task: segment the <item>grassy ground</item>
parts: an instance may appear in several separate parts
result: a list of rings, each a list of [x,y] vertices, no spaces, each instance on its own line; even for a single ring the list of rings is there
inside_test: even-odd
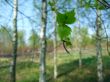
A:
[[[79,68],[78,67],[78,56],[63,54],[65,55],[59,55],[58,58],[58,78],[59,79],[55,80],[51,77],[53,77],[53,66],[52,57],[48,57],[47,60],[47,82],[97,82],[96,64],[96,59],[95,57],[85,56],[83,59],[83,65],[81,69]],[[25,61],[21,60],[23,61],[18,61],[17,66],[17,82],[38,82],[39,74],[39,65],[36,61],[36,64],[35,62]],[[103,57],[104,67],[104,79],[105,81],[103,82],[110,82],[110,58],[109,56],[105,56]],[[10,71],[9,73],[10,69],[8,68],[0,68],[0,82],[9,82],[10,78]],[[5,61],[5,60],[6,59],[2,60],[2,64],[7,63],[8,60]]]

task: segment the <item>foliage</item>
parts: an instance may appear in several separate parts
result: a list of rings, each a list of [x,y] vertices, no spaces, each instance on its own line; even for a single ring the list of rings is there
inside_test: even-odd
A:
[[[57,28],[58,34],[61,40],[66,42],[66,44],[70,43],[69,45],[71,45],[70,39],[70,37],[69,37],[71,34],[71,28],[66,24],[72,24],[76,21],[75,14],[74,10],[70,11],[68,11],[62,14],[63,13],[58,12],[57,15],[58,29]]]
[[[3,26],[1,27],[0,28],[0,37],[1,39],[0,40],[3,40],[4,39],[10,42],[11,40],[12,42],[12,29],[8,27],[4,26]]]
[[[59,12],[57,14],[57,22],[62,25],[65,24],[63,25],[68,24],[73,24],[75,21],[76,20],[75,15],[75,11],[73,9],[72,11],[68,11],[63,14]]]
[[[58,34],[62,42],[63,40],[66,44],[67,45],[71,45],[70,37],[69,37],[71,34],[71,28],[66,24],[73,24],[76,20],[75,16],[75,12],[74,9],[70,11],[66,11],[63,13],[59,12],[57,8],[56,10],[56,2],[55,1],[51,2],[49,0],[49,5],[51,6],[51,10],[55,12],[57,17],[57,20],[56,20],[58,24],[57,31]],[[71,0],[68,0],[68,2],[71,2]],[[64,2],[65,2],[65,1],[64,0]]]
[[[91,39],[88,32],[88,28],[84,27],[82,27],[79,29],[78,27],[74,27],[73,30],[73,34],[72,35],[74,43],[75,44],[77,44],[78,46],[79,42],[81,43],[81,47],[85,48],[86,46],[91,44]]]
[[[24,37],[25,33],[24,31],[18,31],[18,47],[23,47],[25,45],[25,41]]]
[[[101,3],[100,4],[98,0],[79,0],[80,6],[83,7],[88,8],[86,9],[91,8],[93,8],[101,10],[104,10],[105,8]]]
[[[3,53],[8,53],[6,52],[10,53],[12,48],[12,29],[8,28],[9,27],[2,26],[0,29],[0,46]],[[9,49],[9,47],[10,47],[10,48]]]
[[[38,45],[39,41],[39,37],[36,31],[34,29],[33,31],[32,29],[31,34],[29,38],[29,43],[31,47],[39,46]]]

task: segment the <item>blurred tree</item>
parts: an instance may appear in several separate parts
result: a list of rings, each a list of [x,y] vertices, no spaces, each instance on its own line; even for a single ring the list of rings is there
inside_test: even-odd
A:
[[[29,38],[29,44],[32,50],[32,63],[34,61],[35,53],[36,52],[36,48],[38,48],[39,44],[39,37],[37,33],[33,28],[31,31],[31,34]]]
[[[18,31],[18,49],[19,55],[24,55],[24,49],[26,46],[25,39],[25,35],[24,37],[25,33],[23,30],[19,30],[21,31]]]
[[[39,37],[36,31],[33,29],[32,31],[31,29],[31,34],[29,38],[29,43],[30,47],[37,47],[39,44]]]
[[[97,70],[98,78],[98,82],[104,82],[103,70],[103,66],[102,55],[102,51],[101,40],[102,30],[101,17],[101,11],[99,10],[96,11],[97,16],[96,21],[96,46],[97,60]]]
[[[6,26],[1,26],[0,29],[0,44],[2,53],[1,51],[2,54],[7,54],[11,53],[12,49],[12,29],[10,28],[4,27]]]
[[[18,31],[18,47],[23,47],[25,45],[25,41],[24,37],[25,33],[24,31]]]
[[[56,80],[58,72],[57,74],[57,48],[56,50],[57,46],[56,48],[57,44],[57,21],[56,16],[57,18],[56,10],[57,12],[56,5],[57,1],[55,0],[51,0],[50,2],[51,10],[53,11],[54,19],[54,33],[53,44],[54,48],[53,55],[54,53],[53,58],[54,58],[53,61],[54,67],[54,71],[53,69],[54,74],[53,78]],[[52,6],[52,4],[53,4],[53,5]]]
[[[42,0],[42,24],[40,36],[40,55],[39,53],[40,59],[40,63],[39,61],[40,67],[39,66],[40,73],[39,78],[39,82],[46,82],[46,46],[47,48],[46,41],[46,32],[47,18],[47,0]]]
[[[100,0],[79,0],[81,8],[82,7],[88,9],[93,9],[96,13],[95,30],[96,28],[96,48],[97,62],[97,70],[98,82],[104,82],[103,69],[102,54],[101,39],[102,34],[101,36],[102,31],[102,27],[101,16],[101,10],[106,10],[106,7],[102,6],[104,5],[100,3]]]
[[[17,14],[18,10],[18,0],[13,0],[13,4],[14,2],[13,7],[13,41],[12,39],[13,43],[13,59],[11,65],[12,65],[11,68],[11,72],[10,70],[11,74],[11,82],[16,82],[16,65],[17,51],[18,41],[17,28],[17,20],[18,12]]]
[[[76,46],[80,45],[79,44],[78,42],[80,42],[78,40],[82,41],[81,42],[81,47],[85,49],[87,45],[90,45],[91,40],[90,36],[88,32],[88,28],[86,27],[82,27],[79,29],[78,27],[74,27],[73,29],[73,33],[72,34],[74,35],[72,35],[74,43],[74,44],[78,44]],[[80,34],[79,32],[80,29]]]
[[[89,37],[88,28],[86,27],[74,27],[73,30],[73,34],[72,32],[73,36],[72,34],[73,40],[73,44],[77,47],[79,47],[79,66],[81,69],[82,65],[82,49],[84,49],[90,45],[91,38]]]

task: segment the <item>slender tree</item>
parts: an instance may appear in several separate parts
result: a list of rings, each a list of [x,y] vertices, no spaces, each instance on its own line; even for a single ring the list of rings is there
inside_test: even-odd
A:
[[[47,0],[42,0],[42,27],[41,28],[40,41],[41,39],[40,44],[41,45],[40,52],[40,73],[39,82],[46,82],[46,31],[47,17]]]
[[[96,45],[97,59],[97,72],[98,78],[98,82],[104,82],[103,73],[103,66],[102,57],[102,53],[101,40],[101,32],[102,28],[101,21],[101,14],[100,10],[97,9],[96,12],[97,16],[96,21]]]
[[[17,18],[18,4],[18,0],[13,0],[14,4],[13,9],[14,7],[13,12],[13,58],[11,72],[11,82],[16,82],[16,65],[17,51]]]
[[[82,66],[82,44],[80,43],[82,43],[80,38],[79,40],[79,68],[83,67]],[[80,29],[81,31],[80,27],[80,23],[78,19],[78,23],[79,27],[78,25],[79,29],[79,34],[81,39],[81,35]]]
[[[21,52],[19,54],[23,55],[24,54],[24,50],[23,52],[25,46],[26,46],[25,44],[24,33],[25,35],[24,31],[19,31],[17,32],[18,34],[18,52]]]
[[[101,22],[101,10],[105,10],[106,8],[102,5],[99,4],[103,1],[101,0],[87,0],[89,1],[85,0],[79,0],[82,7],[83,6],[86,8],[91,8],[95,10],[96,12],[96,16],[97,14],[96,19],[96,23],[95,21],[96,25],[96,52],[97,58],[96,56],[97,60],[97,70],[98,82],[104,82],[103,71],[103,67],[102,54],[101,40],[102,25]],[[106,1],[104,0],[103,0],[104,2]]]
[[[54,12],[53,11],[54,15],[54,20],[55,18],[54,25],[55,23],[54,30],[54,38],[53,42],[54,46],[54,79],[58,78],[57,77],[57,48],[56,50],[57,42],[57,35],[56,30],[57,26],[56,17],[56,13]]]
[[[39,37],[37,33],[34,29],[32,29],[31,33],[31,37],[30,35],[29,40],[30,46],[32,50],[32,63],[34,60],[36,47],[38,46],[39,42]]]
[[[54,63],[54,72],[53,70],[54,74],[54,79],[58,78],[57,77],[57,48],[56,50],[57,42],[57,14],[56,10],[57,12],[56,5],[56,0],[50,0],[50,3],[51,3],[55,4],[53,5],[50,4],[52,11],[53,11],[54,19],[54,37],[53,42],[54,48],[54,52],[53,56],[54,60],[53,59]]]
[[[80,39],[79,40],[79,66],[81,69],[82,65],[82,49],[81,46],[82,48],[81,44],[82,46],[81,42],[82,43]],[[79,7],[79,1],[77,0],[77,9],[76,7],[77,11],[76,9],[77,14],[77,18],[79,31],[79,35],[80,37],[81,38],[80,25],[79,14],[79,9],[78,11]]]

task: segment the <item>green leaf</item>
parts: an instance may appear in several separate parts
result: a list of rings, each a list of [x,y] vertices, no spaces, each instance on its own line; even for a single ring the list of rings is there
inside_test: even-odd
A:
[[[67,24],[71,24],[75,22],[76,20],[75,15],[75,11],[73,9],[72,11],[66,12],[65,15],[65,23]]]
[[[59,25],[57,30],[58,32],[58,34],[61,40],[66,40],[66,39],[71,33],[71,28],[66,25]]]
[[[71,11],[69,11],[63,14],[59,12],[57,14],[57,22],[60,24],[71,24],[75,22],[76,20],[75,15],[75,11],[73,10]]]
[[[59,26],[58,27],[57,32],[61,40],[65,42],[67,46],[71,46],[72,45],[70,39],[70,37],[69,37],[71,33],[71,28],[66,25],[67,24],[71,24],[75,22],[76,20],[75,15],[75,11],[74,10],[66,12],[63,14],[59,12],[57,14],[57,21]]]
[[[65,24],[65,15],[61,13],[58,12],[57,15],[57,22],[60,24]]]

